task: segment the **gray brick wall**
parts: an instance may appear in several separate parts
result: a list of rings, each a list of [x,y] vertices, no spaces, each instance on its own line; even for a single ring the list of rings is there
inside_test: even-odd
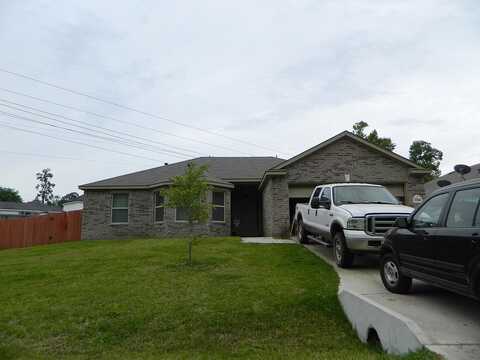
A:
[[[288,171],[287,180],[289,184],[308,183],[320,184],[324,183],[341,182],[345,182],[345,173],[349,173],[351,177],[350,181],[355,182],[390,183],[403,183],[407,181],[409,167],[395,160],[388,158],[364,145],[349,139],[342,139],[297,162],[290,165],[287,169]]]
[[[289,208],[288,185],[285,176],[273,176],[268,181],[264,188],[263,195],[263,230],[265,236],[282,237],[288,236],[289,230]]]
[[[264,186],[262,193],[262,212],[263,234],[265,236],[272,236],[273,218],[273,198],[272,181],[270,177]]]
[[[190,234],[189,223],[175,222],[175,209],[165,208],[164,223],[154,223],[153,190],[111,191],[85,190],[84,205],[82,225],[82,239],[113,239],[135,237],[165,237],[184,236]],[[225,189],[214,189],[225,191],[225,223],[218,223],[210,221],[205,224],[195,224],[193,232],[200,235],[219,236],[230,236],[231,200],[230,191]],[[129,195],[129,224],[111,224],[111,214],[112,194],[126,191]],[[208,201],[211,202],[211,191],[208,195]]]
[[[345,173],[350,174],[350,182],[361,182],[381,184],[385,185],[394,184],[405,189],[405,202],[409,205],[413,205],[411,201],[414,194],[424,194],[422,177],[410,174],[410,166],[385,156],[379,152],[371,149],[369,147],[349,139],[342,139],[286,167],[287,175],[271,177],[265,186],[263,192],[263,215],[264,235],[269,236],[279,236],[286,233],[289,228],[289,215],[288,186],[293,185],[315,185],[327,183],[346,182]]]
[[[426,193],[422,176],[411,174],[410,174],[408,178],[408,180],[406,184],[406,189],[405,193],[406,203],[414,207],[418,207],[419,204],[413,204],[412,201],[413,196],[417,194],[423,196],[421,197],[425,198]]]

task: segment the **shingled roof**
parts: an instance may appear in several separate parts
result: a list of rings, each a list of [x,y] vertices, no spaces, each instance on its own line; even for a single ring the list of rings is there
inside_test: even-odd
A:
[[[0,201],[0,210],[17,210],[21,211],[44,212],[60,212],[62,211],[61,207],[42,204],[40,201],[33,201],[24,203]]]
[[[142,188],[151,188],[157,186],[169,184],[174,176],[182,175],[185,171],[188,164],[193,163],[200,165],[208,165],[206,177],[207,181],[213,185],[225,187],[233,187],[232,182],[253,181],[260,181],[265,171],[275,166],[284,161],[283,159],[272,157],[201,157],[184,161],[128,174],[99,181],[78,186],[81,190],[90,189],[101,189]]]

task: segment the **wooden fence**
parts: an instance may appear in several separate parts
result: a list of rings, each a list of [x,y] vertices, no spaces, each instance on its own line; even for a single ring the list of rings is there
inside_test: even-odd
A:
[[[64,213],[44,215],[40,216],[0,220],[0,249],[5,249],[27,247],[38,245],[50,244],[71,241],[77,241],[81,239],[81,227],[82,211],[73,211]]]

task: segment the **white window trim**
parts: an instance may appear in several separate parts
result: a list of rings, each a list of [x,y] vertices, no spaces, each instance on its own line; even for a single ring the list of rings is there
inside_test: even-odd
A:
[[[165,203],[161,204],[163,205],[157,206],[156,203],[156,199],[157,193],[161,196],[163,197],[158,191],[156,191],[152,194],[154,194],[153,198],[154,216],[153,220],[155,224],[163,224],[165,221]],[[156,218],[157,211],[160,207],[161,208],[163,212],[163,220],[161,221],[157,221]],[[164,202],[165,202],[165,198],[164,197]]]
[[[129,224],[130,213],[129,209],[130,201],[130,195],[129,193],[115,192],[117,193],[112,193],[111,202],[111,225],[124,225]],[[113,203],[115,194],[116,195],[124,195],[122,194],[127,194],[128,198],[128,206],[126,207],[116,207],[114,208]],[[114,222],[113,219],[113,215],[114,209],[116,210],[127,210],[127,222]]]
[[[226,195],[224,191],[214,191],[216,190],[212,191],[212,207],[211,222],[214,223],[226,223],[226,210],[225,212],[226,206]],[[224,200],[223,205],[219,205],[213,204],[213,193],[215,193],[216,192],[223,193],[223,198]],[[223,220],[214,220],[213,217],[213,208],[223,208]]]
[[[175,222],[178,223],[188,223],[188,220],[178,220],[177,217],[177,208],[175,208]]]

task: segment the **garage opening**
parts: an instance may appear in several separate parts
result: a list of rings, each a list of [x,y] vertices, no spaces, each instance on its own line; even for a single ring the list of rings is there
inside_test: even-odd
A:
[[[289,198],[289,211],[290,219],[289,217],[290,223],[291,225],[295,214],[295,212],[296,204],[301,203],[307,203],[309,202],[309,198],[308,197],[306,198]]]

